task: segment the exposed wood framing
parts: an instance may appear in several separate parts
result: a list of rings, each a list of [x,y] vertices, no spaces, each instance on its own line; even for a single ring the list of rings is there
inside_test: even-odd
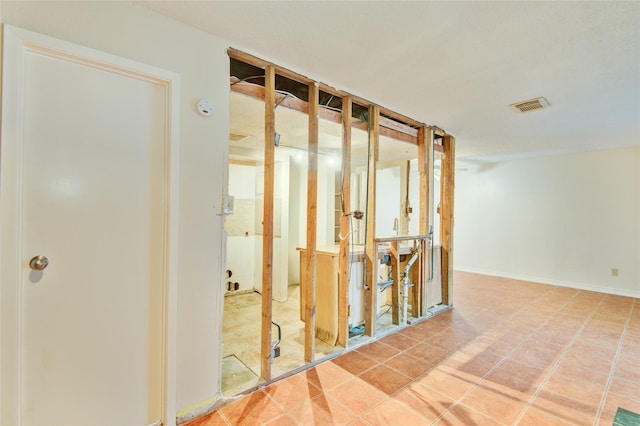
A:
[[[257,162],[253,160],[245,160],[233,159],[229,159],[229,164],[238,165],[249,166],[253,166],[253,167],[257,166]]]
[[[409,282],[414,285],[408,289],[408,298],[411,308],[408,312],[414,317],[419,317],[420,302],[420,294],[419,283],[421,282],[422,278],[420,267],[423,261],[423,254],[420,253],[417,260],[409,272]],[[400,267],[404,272],[406,265],[410,259],[411,255],[406,255],[400,263]],[[413,241],[414,247],[418,246],[422,248],[421,240]]]
[[[420,197],[419,204],[419,233],[425,235],[433,231],[433,199],[433,155],[432,151],[433,145],[433,136],[432,129],[426,126],[420,126],[418,136],[418,161]],[[431,247],[423,246],[423,254],[420,265],[423,274],[421,294],[422,301],[420,311],[420,316],[427,316],[427,281],[431,275],[431,256],[428,251]]]
[[[417,144],[417,130],[411,127],[387,118],[381,116],[380,121],[380,134],[387,137],[414,144]],[[232,77],[231,82],[232,84],[231,89],[232,91],[259,99],[264,99],[264,87],[255,84],[242,82]],[[299,111],[306,114],[308,113],[308,103],[297,98],[284,94],[276,93],[275,98],[278,105]],[[342,122],[342,113],[326,108],[319,108],[319,117],[325,120],[341,124]],[[368,122],[353,118],[352,127],[364,130],[368,130]]]
[[[283,67],[281,67],[259,58],[233,48],[229,48],[226,53],[232,58],[253,66],[264,68],[268,65],[273,65],[276,69],[276,73],[295,81],[305,84],[310,84],[315,83],[312,79]],[[319,89],[332,95],[341,97],[350,96],[353,102],[366,107],[373,105],[370,101],[356,96],[343,91],[338,90],[328,85],[321,83],[316,83],[319,84]],[[398,121],[400,124],[405,123],[410,126],[417,128],[423,124],[399,113],[388,109],[378,107],[381,113]]]
[[[346,216],[351,212],[350,199],[351,153],[352,113],[352,102],[349,96],[342,97],[343,132],[342,145],[341,195],[340,242],[339,267],[339,285],[338,308],[339,321],[338,344],[346,348],[348,338],[348,291],[349,285],[348,278],[349,262],[350,220],[350,216]]]
[[[227,49],[227,54],[232,58],[245,63],[251,65],[261,68],[265,68],[268,66],[272,66],[277,74],[307,85],[315,83],[313,80],[298,73],[292,71],[286,68],[282,67],[236,49],[231,48]]]
[[[348,245],[349,227],[350,197],[351,129],[355,127],[369,132],[365,250],[365,334],[372,337],[376,331],[378,260],[377,245],[380,241],[375,238],[376,172],[380,136],[418,145],[418,163],[420,178],[420,198],[419,233],[425,237],[433,227],[433,156],[433,151],[443,153],[441,187],[441,198],[442,294],[444,304],[452,305],[453,257],[453,210],[455,139],[436,126],[428,126],[396,112],[382,108],[362,98],[352,95],[256,57],[234,49],[227,49],[230,57],[265,70],[265,86],[242,82],[232,76],[230,90],[265,100],[265,162],[263,234],[262,362],[261,369],[262,380],[271,380],[271,335],[273,260],[273,228],[275,104],[309,114],[309,136],[306,267],[304,274],[306,280],[304,313],[305,321],[305,362],[313,362],[315,349],[316,244],[317,232],[318,119],[343,124],[343,179],[341,187],[344,210],[340,221],[339,292],[338,300],[339,318],[338,344],[346,346],[348,338],[348,289],[349,249]],[[426,280],[431,275],[429,246],[424,239],[420,241],[422,251],[417,267],[412,268],[411,280],[417,285],[412,292],[413,316],[426,316]],[[309,103],[289,95],[274,92],[276,74],[309,86]],[[390,249],[394,271],[394,306],[399,306],[399,293],[401,266],[398,242],[393,240]],[[319,91],[341,97],[343,101],[343,113],[318,106]],[[353,103],[370,109],[368,122],[352,118]],[[393,322],[399,322],[398,312],[393,312]]]
[[[267,381],[271,379],[272,345],[272,297],[273,265],[273,224],[274,202],[274,165],[275,143],[275,68],[268,65],[265,69],[265,139],[263,221],[263,239],[262,294],[262,321],[261,344],[261,379]]]
[[[307,232],[306,236],[307,250],[306,286],[305,319],[305,336],[304,343],[305,362],[313,362],[315,350],[315,332],[316,282],[317,203],[318,157],[319,127],[318,123],[319,117],[318,105],[319,97],[319,88],[317,84],[309,83],[309,111],[308,118],[309,122],[308,147],[308,175],[307,208]],[[331,283],[321,283],[326,286]]]
[[[323,92],[340,97],[350,96],[352,102],[365,107],[369,107],[375,104],[365,99],[334,88],[323,83],[317,83],[313,80],[305,76],[233,48],[229,48],[226,53],[232,58],[250,65],[262,68],[273,66],[277,74],[304,84],[317,84]],[[410,143],[417,144],[417,129],[425,124],[404,115],[388,109],[378,107],[380,112],[386,117],[379,117],[380,123],[379,135],[386,136]],[[261,86],[248,84],[234,84],[231,89],[237,92],[264,99],[264,95],[260,90]],[[299,105],[296,101],[307,103],[288,96],[281,105],[307,113],[306,106]],[[340,123],[339,114],[328,114],[320,109],[321,118]],[[435,126],[431,126],[432,131],[440,137],[444,137],[447,132]],[[366,129],[367,123],[359,120],[354,120],[354,127]],[[443,152],[443,148],[439,144],[433,147],[437,151]],[[276,103],[286,96],[277,94]],[[232,84],[240,81],[232,78]],[[255,86],[255,89],[248,89],[247,86]]]
[[[377,245],[375,240],[376,182],[376,169],[378,157],[379,141],[379,108],[375,105],[369,105],[369,118],[370,122],[367,178],[367,207],[366,224],[365,247],[366,256],[365,257],[365,281],[367,288],[365,292],[365,335],[374,337],[376,328],[377,304],[377,284],[378,268]]]
[[[398,248],[398,241],[393,241],[390,245],[390,252],[392,275],[391,277],[394,281],[392,288],[392,324],[400,324],[400,317],[399,313],[400,307],[400,284],[401,286],[400,256]]]
[[[385,136],[413,144],[417,144],[417,130],[411,127],[385,117],[379,117],[380,129],[380,135]],[[354,127],[363,130],[368,130],[368,122],[355,119],[354,122]]]
[[[444,155],[442,159],[441,172],[441,207],[440,230],[442,250],[441,256],[442,268],[442,303],[447,305],[452,306],[453,302],[452,296],[453,288],[453,247],[454,209],[455,167],[455,138],[446,135],[443,139]]]

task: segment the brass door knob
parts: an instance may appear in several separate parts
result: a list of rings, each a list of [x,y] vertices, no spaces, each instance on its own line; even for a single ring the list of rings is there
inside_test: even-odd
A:
[[[30,260],[29,265],[33,270],[43,270],[48,266],[49,262],[48,258],[45,256],[35,256]]]

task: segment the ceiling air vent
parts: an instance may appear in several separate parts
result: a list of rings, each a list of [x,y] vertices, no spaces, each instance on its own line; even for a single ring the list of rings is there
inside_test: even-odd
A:
[[[543,109],[549,106],[548,102],[545,98],[541,97],[539,98],[533,99],[513,104],[509,105],[513,108],[520,112],[524,113],[531,112]]]

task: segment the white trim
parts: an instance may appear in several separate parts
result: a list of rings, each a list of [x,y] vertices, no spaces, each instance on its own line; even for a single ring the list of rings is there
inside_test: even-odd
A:
[[[578,283],[538,277],[534,277],[520,274],[515,274],[477,268],[461,266],[457,266],[453,269],[456,271],[473,273],[492,276],[507,278],[536,283],[545,284],[576,289],[629,297],[640,298],[640,292],[636,292],[616,289],[615,288],[594,286]]]
[[[20,256],[20,240],[21,160],[22,98],[24,57],[27,52],[49,56],[164,86],[166,91],[167,126],[165,143],[167,154],[165,192],[166,217],[165,224],[164,325],[163,341],[164,347],[164,368],[162,405],[163,415],[162,424],[171,426],[176,424],[176,388],[177,306],[179,211],[180,76],[176,73],[8,25],[4,25],[3,62],[2,124],[0,162],[0,393],[0,424],[20,424],[20,322],[20,279],[23,262]]]

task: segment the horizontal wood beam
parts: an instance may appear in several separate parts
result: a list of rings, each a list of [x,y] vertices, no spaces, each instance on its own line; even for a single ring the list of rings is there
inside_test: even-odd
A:
[[[384,117],[380,117],[380,135],[405,142],[417,144],[417,130]],[[231,91],[263,100],[265,91],[263,86],[250,83],[242,82],[236,78],[231,78]],[[276,92],[275,97],[277,105],[292,109],[308,114],[309,106],[307,102],[289,95]],[[335,110],[319,107],[319,118],[340,124],[342,124],[342,114]],[[352,127],[367,131],[368,129],[368,122],[353,118],[352,121]]]
[[[408,117],[391,110],[380,107],[380,111],[381,115],[389,117],[402,123],[405,123],[410,126],[417,127],[424,125],[424,123],[421,123]],[[417,128],[416,131],[417,133]]]
[[[257,161],[253,160],[242,160],[229,158],[229,164],[238,165],[249,166],[253,166],[253,167],[257,166]]]

